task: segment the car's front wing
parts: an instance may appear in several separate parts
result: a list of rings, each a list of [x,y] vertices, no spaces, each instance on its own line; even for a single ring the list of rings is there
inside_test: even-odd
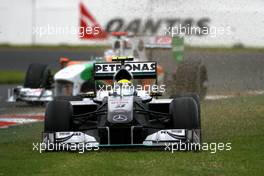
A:
[[[85,131],[79,132],[57,132],[43,133],[43,144],[47,145],[51,144],[64,145],[74,145],[82,143],[91,147],[111,147],[120,146],[118,147],[127,146],[132,146],[155,147],[160,147],[165,146],[169,143],[174,143],[185,142],[183,143],[194,142],[199,143],[199,135],[194,130],[176,129],[168,129],[164,130],[160,130],[147,136],[143,142],[141,143],[134,143],[133,140],[133,136],[131,136],[131,143],[127,144],[111,144],[111,142],[109,138],[108,143],[104,144],[100,144],[100,141],[88,131],[84,132]],[[110,136],[108,133],[108,137]]]
[[[17,88],[9,89],[8,92],[8,97],[7,102],[15,102],[19,101],[30,102],[48,102],[53,100],[53,94],[52,90],[48,90],[43,88],[38,88],[34,89],[30,88],[23,88],[25,87],[18,86]]]

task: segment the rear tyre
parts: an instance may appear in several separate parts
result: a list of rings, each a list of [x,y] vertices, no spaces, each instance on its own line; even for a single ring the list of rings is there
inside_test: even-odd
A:
[[[174,91],[181,92],[190,92],[200,95],[198,96],[202,99],[204,98],[206,94],[207,88],[204,83],[208,80],[207,74],[207,70],[205,66],[199,61],[189,60],[191,61],[185,60],[185,61],[178,65],[174,77],[175,83],[174,81],[175,86]]]
[[[43,88],[50,89],[51,87],[51,74],[50,69],[48,69],[47,65],[39,64],[31,64],[28,68],[25,78],[24,85],[24,87],[29,88]]]
[[[46,109],[45,116],[44,131],[47,132],[68,131],[70,131],[71,127],[72,118],[73,110],[72,106],[69,101],[61,100],[55,100],[50,102],[49,102]]]

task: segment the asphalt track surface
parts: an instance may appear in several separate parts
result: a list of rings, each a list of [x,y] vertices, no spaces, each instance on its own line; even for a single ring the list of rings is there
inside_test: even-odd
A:
[[[240,51],[232,52],[228,51],[228,52],[219,51],[215,52],[211,51],[207,52],[203,51],[190,51],[185,53],[185,59],[195,60],[198,59],[202,61],[206,65],[208,72],[208,90],[209,94],[216,94],[230,92],[238,92],[258,90],[264,90],[264,52]],[[76,50],[72,49],[68,50],[42,49],[0,49],[0,58],[1,62],[0,66],[0,70],[12,70],[25,71],[30,63],[40,63],[47,64],[53,70],[59,70],[59,63],[58,61],[60,57],[67,57],[74,60],[89,60],[91,57],[102,56],[102,51],[80,50]],[[16,85],[0,85],[0,114],[5,114],[7,109],[15,105],[7,105],[5,101],[7,97],[7,89]],[[167,61],[171,55],[165,55],[164,57],[154,58],[169,72],[173,72],[174,66]],[[26,105],[21,104],[18,109],[27,109]],[[43,108],[35,107],[38,111],[43,112]]]
[[[227,92],[238,92],[260,90],[264,90],[264,52],[261,53],[259,52],[254,53],[250,52],[237,52],[233,53],[229,52],[225,53],[213,52],[208,53],[194,52],[186,53],[186,57],[193,59],[197,58],[202,60],[202,62],[206,65],[208,72],[208,90],[211,94]]]
[[[102,52],[98,51],[94,51],[76,50],[72,49],[68,50],[42,49],[0,49],[0,58],[1,62],[0,66],[0,70],[12,70],[25,71],[30,63],[41,63],[49,65],[50,68],[54,70],[59,69],[59,58],[64,57],[71,58],[69,59],[76,60],[88,60],[92,57],[95,57],[102,56]]]
[[[200,51],[190,51],[185,53],[185,58],[192,60],[201,60],[206,66],[208,70],[208,76],[209,78],[208,85],[210,93],[215,93],[231,91],[230,92],[252,90],[264,90],[264,52],[248,52],[244,51],[228,52],[219,51],[215,52],[211,51],[210,52]],[[52,70],[59,70],[59,57],[67,57],[74,60],[89,60],[91,57],[102,56],[102,50],[94,51],[76,50],[72,49],[68,50],[42,49],[29,49],[25,50],[19,49],[20,50],[8,49],[0,49],[0,58],[1,62],[0,66],[0,70],[14,70],[25,71],[30,63],[41,63],[49,65]],[[163,57],[155,58],[155,55],[152,57],[165,67],[167,72],[173,72],[175,66],[169,62],[171,56],[167,55]]]

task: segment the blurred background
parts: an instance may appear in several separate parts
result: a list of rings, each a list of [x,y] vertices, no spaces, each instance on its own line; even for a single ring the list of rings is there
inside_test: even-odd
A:
[[[0,101],[3,102],[7,96],[7,89],[23,82],[26,69],[30,63],[41,63],[48,64],[55,73],[59,68],[59,57],[65,57],[75,60],[88,60],[94,57],[100,57],[111,44],[110,31],[127,31],[135,34],[156,36],[161,35],[179,35],[179,28],[186,27],[183,32],[184,44],[182,52],[184,59],[192,61],[199,60],[205,65],[208,74],[207,89],[207,95],[217,95],[244,94],[263,91],[264,81],[264,19],[263,0],[218,0],[214,1],[204,0],[137,0],[133,1],[125,0],[102,0],[98,1],[88,0],[0,0],[0,57],[1,61],[0,68]],[[150,56],[165,67],[169,77],[173,80],[172,74],[175,68],[172,54],[161,54],[157,52]],[[82,31],[84,27],[89,27],[89,31]],[[198,31],[186,31],[193,29]],[[95,35],[96,31],[100,34]]]

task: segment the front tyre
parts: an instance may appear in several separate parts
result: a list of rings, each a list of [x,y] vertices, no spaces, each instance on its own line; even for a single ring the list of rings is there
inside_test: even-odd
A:
[[[70,131],[71,127],[72,120],[73,110],[71,103],[69,101],[61,100],[55,100],[48,103],[47,106],[45,114],[44,131],[45,132],[51,132],[66,131]]]
[[[24,83],[24,87],[29,88],[42,88],[49,89],[51,88],[52,80],[51,72],[47,65],[41,64],[30,64],[30,66],[29,66],[26,74]]]
[[[200,113],[199,109],[200,105],[199,102],[192,97],[180,97],[173,99],[170,105],[171,125],[173,129],[187,129],[187,134],[189,139],[191,139],[191,142],[198,143],[202,142],[201,141],[201,132]]]

